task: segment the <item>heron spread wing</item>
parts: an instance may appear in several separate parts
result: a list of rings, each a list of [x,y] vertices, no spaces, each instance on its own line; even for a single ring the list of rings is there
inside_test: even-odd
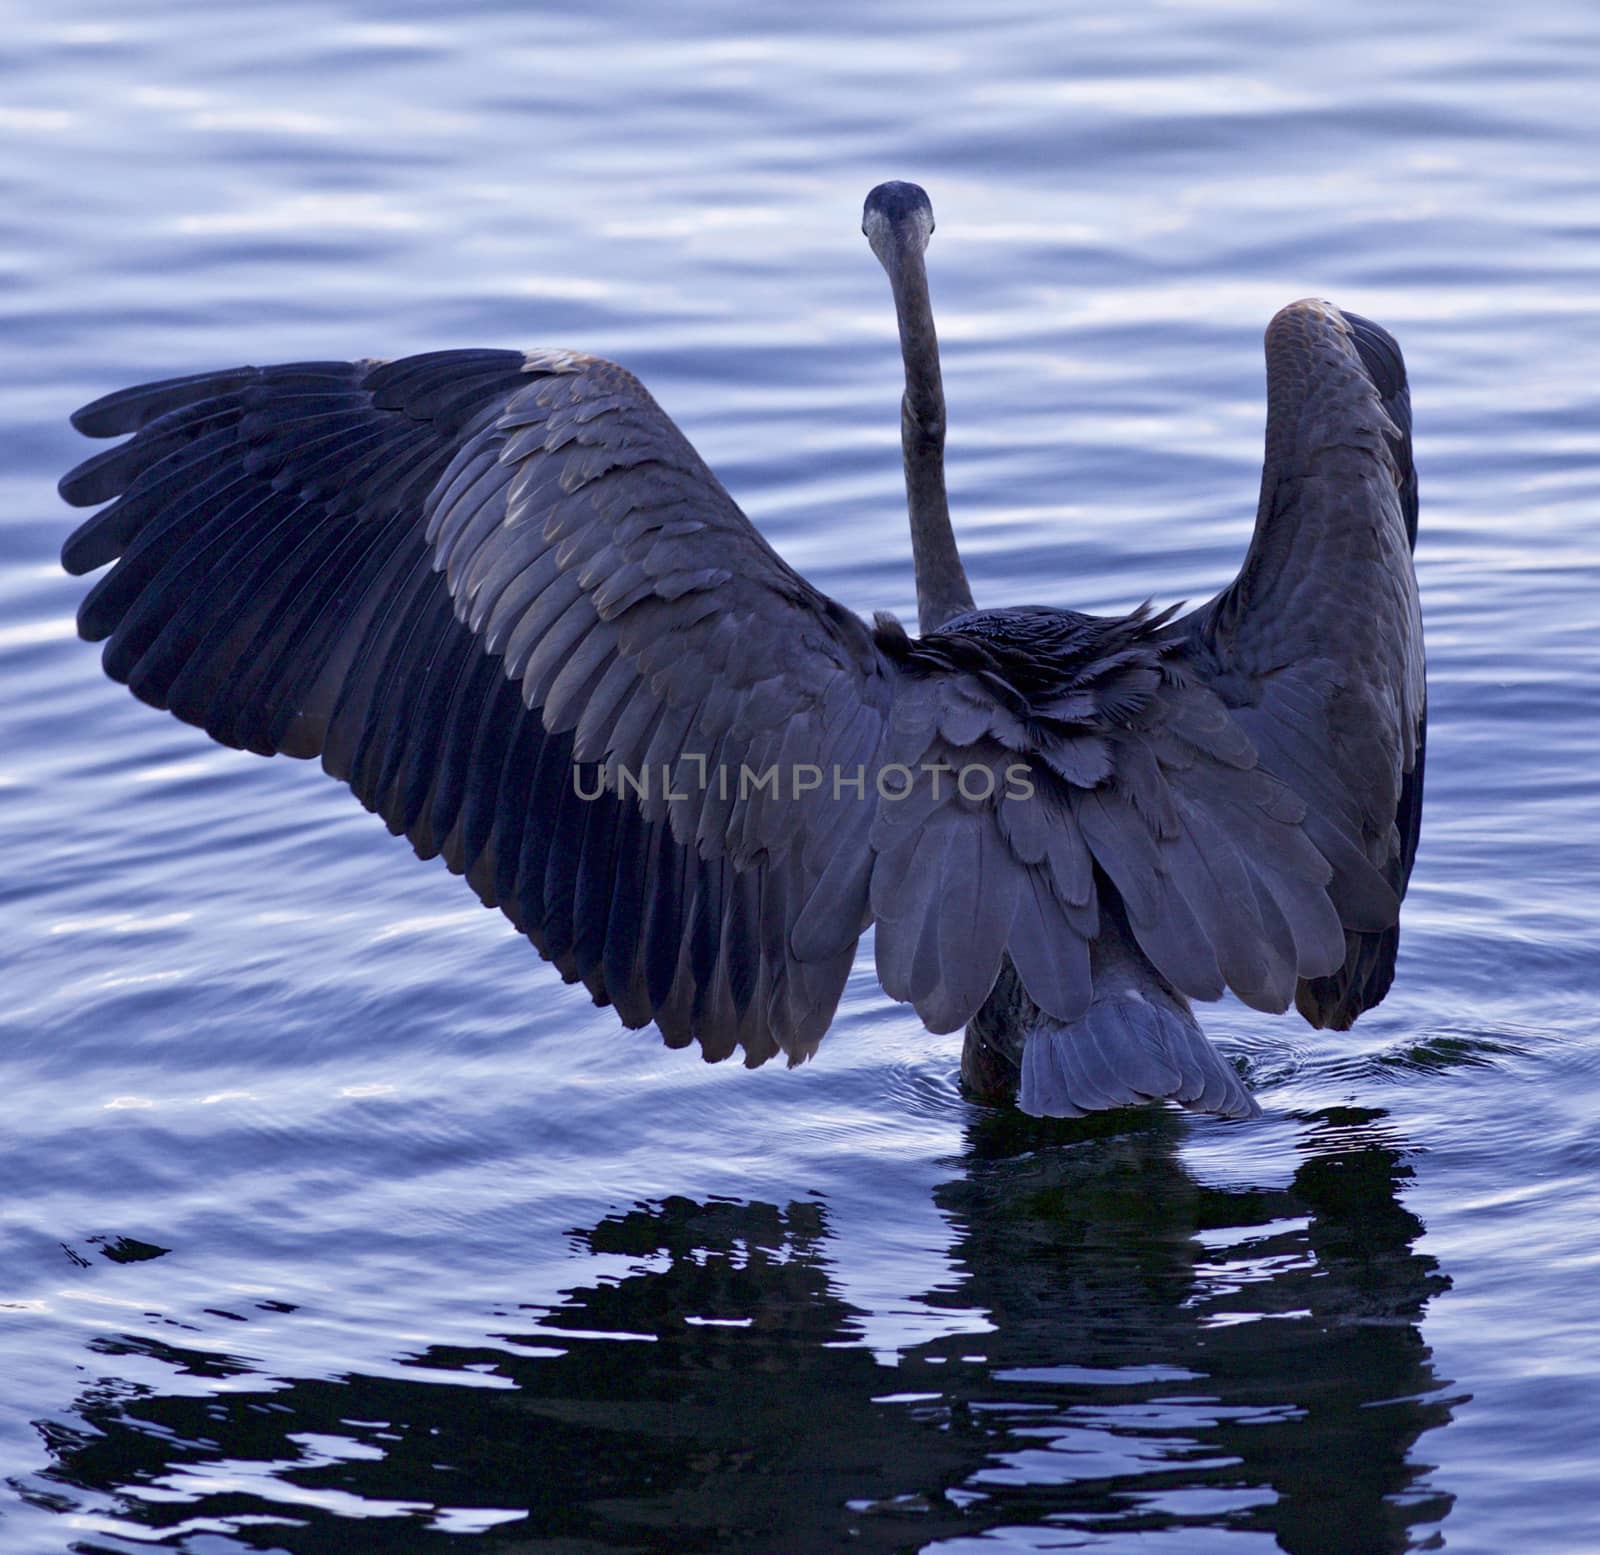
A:
[[[807,1057],[830,1024],[862,929],[875,919],[880,980],[938,1032],[970,1022],[1009,960],[1034,1004],[1057,1023],[1084,1018],[1094,996],[1089,945],[1105,934],[1131,939],[1172,990],[1214,999],[1228,986],[1259,1008],[1376,997],[1372,957],[1389,954],[1421,789],[1421,653],[1406,542],[1404,376],[1387,336],[1324,309],[1284,314],[1268,338],[1274,408],[1262,518],[1240,581],[1198,616],[1095,618],[1050,608],[973,612],[914,642],[888,619],[873,630],[803,580],[769,548],[641,384],[614,364],[569,353],[445,352],[387,363],[319,363],[203,375],[111,394],[74,418],[89,435],[135,434],[63,480],[68,502],[109,504],[68,539],[62,560],[75,573],[114,563],[79,611],[113,678],[233,747],[320,759],[424,856],[440,854],[572,980],[677,1046],[698,1039],[708,1057]]]
[[[62,495],[79,506],[117,498],[69,539],[62,559],[76,573],[120,559],[83,602],[79,627],[88,639],[107,638],[105,668],[137,693],[234,747],[315,756],[425,856],[437,854],[631,1026],[654,1021],[675,1046],[698,1038],[709,1056],[806,1056],[829,1025],[864,922],[870,807],[740,781],[745,771],[868,764],[882,739],[889,675],[864,624],[807,584],[772,552],[640,383],[614,364],[571,354],[455,351],[385,363],[319,363],[203,375],[116,393],[81,410],[74,422],[89,435],[137,434],[66,477]],[[791,925],[818,886],[836,914],[826,949],[801,962],[788,948]]]
[[[1417,525],[1417,482],[1412,460],[1409,392],[1399,346],[1375,323],[1309,300],[1282,309],[1267,331],[1268,418],[1263,483],[1254,536],[1240,575],[1226,590],[1185,621],[1194,667],[1256,746],[1262,769],[1292,787],[1306,803],[1305,831],[1335,870],[1330,892],[1345,928],[1345,952],[1338,968],[1300,982],[1296,1004],[1312,1024],[1342,1028],[1384,997],[1392,979],[1398,936],[1398,904],[1406,889],[1417,844],[1424,768],[1426,704],[1420,608],[1411,557]],[[1388,900],[1371,901],[1370,868],[1382,873]]]

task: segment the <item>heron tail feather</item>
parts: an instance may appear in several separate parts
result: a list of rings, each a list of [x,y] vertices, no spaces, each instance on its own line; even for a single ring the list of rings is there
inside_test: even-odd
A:
[[[1260,1109],[1236,1071],[1206,1037],[1189,1010],[1175,1000],[1151,1000],[1134,991],[1119,991],[1095,1000],[1081,1019],[1063,1024],[1043,1018],[1028,1034],[1022,1053],[1018,1106],[1030,1115],[1071,1118],[1106,1109],[1168,1099],[1197,1110],[1235,1119],[1259,1116]]]

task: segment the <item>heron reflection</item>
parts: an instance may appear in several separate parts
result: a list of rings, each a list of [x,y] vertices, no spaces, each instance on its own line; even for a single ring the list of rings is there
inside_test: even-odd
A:
[[[1450,1420],[1452,1406],[1418,1326],[1427,1300],[1449,1283],[1415,1244],[1422,1225],[1397,1198],[1411,1172],[1381,1113],[1334,1109],[1304,1118],[1303,1163],[1283,1188],[1201,1183],[1179,1157],[1180,1124],[1170,1113],[1059,1124],[1047,1143],[1008,1113],[979,1114],[968,1126],[958,1170],[934,1195],[951,1231],[953,1280],[920,1298],[965,1320],[883,1366],[860,1341],[862,1312],[841,1297],[833,1266],[844,1250],[822,1201],[770,1204],[673,1198],[616,1213],[573,1235],[577,1282],[557,1304],[503,1312],[499,1332],[472,1347],[432,1346],[415,1358],[431,1380],[356,1375],[252,1389],[248,1363],[148,1338],[105,1341],[186,1371],[233,1372],[230,1391],[207,1396],[83,1394],[74,1419],[47,1428],[54,1466],[28,1492],[61,1508],[105,1508],[141,1540],[228,1532],[242,1547],[325,1552],[364,1514],[364,1549],[442,1549],[449,1531],[474,1526],[488,1550],[939,1550],[945,1541],[1004,1527],[1107,1533],[1201,1528],[1270,1535],[1292,1555],[1403,1551],[1452,1504],[1417,1457],[1419,1437]],[[992,1328],[974,1340],[975,1314]]]

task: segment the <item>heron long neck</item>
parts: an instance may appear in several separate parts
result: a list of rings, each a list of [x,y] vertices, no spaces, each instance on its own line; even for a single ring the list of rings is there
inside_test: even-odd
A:
[[[905,368],[906,388],[902,403],[902,442],[921,633],[928,633],[973,607],[973,598],[956,545],[949,515],[943,465],[945,410],[937,340],[922,255],[911,252],[891,274]]]

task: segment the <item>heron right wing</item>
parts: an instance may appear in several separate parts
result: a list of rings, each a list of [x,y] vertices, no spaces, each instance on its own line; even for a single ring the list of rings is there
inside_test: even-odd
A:
[[[1399,910],[1415,856],[1422,801],[1426,700],[1422,623],[1412,556],[1417,524],[1417,480],[1412,459],[1410,401],[1403,360],[1394,339],[1372,322],[1314,300],[1283,308],[1267,330],[1268,419],[1263,483],[1254,536],[1237,580],[1185,621],[1194,669],[1222,699],[1258,749],[1261,767],[1294,789],[1307,805],[1305,829],[1335,870],[1330,891],[1346,928],[1346,954],[1342,967],[1300,983],[1296,1003],[1311,1024],[1342,1028],[1383,998],[1393,977]],[[1375,868],[1386,882],[1389,905],[1374,914],[1368,874]]]
[[[899,669],[882,773],[900,768],[905,793],[880,804],[873,824],[871,897],[880,980],[893,996],[911,1001],[934,1030],[951,1030],[971,1020],[993,987],[1004,955],[1037,1007],[1057,1023],[1078,1022],[1097,996],[1089,947],[1108,934],[1129,936],[1162,979],[1190,998],[1215,999],[1228,987],[1257,1009],[1285,1010],[1301,977],[1329,974],[1342,958],[1342,926],[1327,893],[1332,870],[1303,828],[1307,808],[1285,783],[1259,768],[1256,750],[1213,691],[1187,677],[1182,644],[1144,610],[1122,618],[1093,618],[1038,606],[981,613],[912,642],[891,621],[880,622],[878,644]],[[1151,1078],[1151,1095],[1173,1094],[1185,1081],[1177,1074]],[[1387,893],[1375,871],[1364,884]]]

